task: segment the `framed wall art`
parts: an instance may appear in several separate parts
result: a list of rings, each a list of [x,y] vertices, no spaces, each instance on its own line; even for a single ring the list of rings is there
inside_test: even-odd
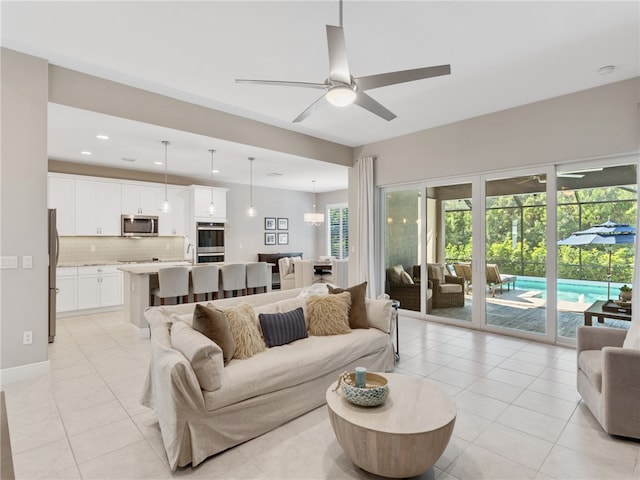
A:
[[[266,232],[264,235],[264,244],[267,245],[276,245],[276,233],[272,233]]]
[[[265,217],[264,220],[264,226],[265,230],[276,230],[276,218],[272,217]]]
[[[288,218],[279,218],[281,217],[277,218],[277,229],[280,230],[288,230]]]
[[[281,245],[287,245],[289,242],[289,237],[287,232],[279,232],[278,235],[278,244]]]

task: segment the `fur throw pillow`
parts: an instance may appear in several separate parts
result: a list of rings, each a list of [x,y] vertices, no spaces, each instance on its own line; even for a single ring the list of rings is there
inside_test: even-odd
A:
[[[312,296],[307,299],[307,310],[309,318],[309,334],[316,336],[333,335],[350,333],[351,329],[349,326],[349,311],[351,304],[351,293],[345,292],[340,294],[317,296]]]
[[[233,358],[240,359],[245,359],[265,350],[266,346],[259,329],[253,306],[247,303],[243,303],[236,306],[222,309],[227,319],[235,345],[235,350]]]

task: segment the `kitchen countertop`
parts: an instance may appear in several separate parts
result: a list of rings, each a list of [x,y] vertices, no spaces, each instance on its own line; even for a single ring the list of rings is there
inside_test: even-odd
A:
[[[115,265],[122,266],[131,265],[164,264],[168,263],[185,262],[190,265],[190,260],[176,259],[173,260],[164,260],[154,261],[150,260],[146,261],[118,261],[118,260],[106,262],[107,261],[97,262],[89,262],[91,261],[83,262],[61,262],[57,264],[57,268],[74,267],[92,266],[109,265]]]
[[[153,274],[157,273],[159,268],[171,266],[192,266],[192,263],[189,261],[183,260],[185,261],[176,261],[170,262],[166,261],[143,263],[126,264],[122,264],[118,269],[122,271],[128,273],[141,275],[148,274]]]

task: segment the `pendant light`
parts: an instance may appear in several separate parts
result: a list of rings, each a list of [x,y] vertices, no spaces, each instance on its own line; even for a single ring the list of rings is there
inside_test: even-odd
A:
[[[313,226],[317,226],[321,225],[324,221],[324,213],[316,213],[316,206],[315,199],[316,201],[315,184],[316,180],[313,180],[313,213],[304,213],[304,222],[308,224]]]
[[[253,157],[247,157],[250,162],[250,205],[248,209],[246,211],[246,215],[249,217],[255,217],[257,214],[257,210],[254,208],[253,203],[253,185],[252,181],[253,175],[252,173],[253,169],[253,161],[256,159]]]
[[[168,184],[167,179],[168,158],[167,155],[167,148],[170,143],[169,141],[163,140],[162,143],[164,145],[165,149],[165,163],[164,161],[165,169],[165,198],[161,208],[162,211],[166,213],[169,211],[168,191],[167,184]]]
[[[214,175],[213,162],[213,158],[215,152],[217,152],[213,149],[208,149],[211,154],[211,199],[208,211],[208,216],[213,216],[215,212],[214,202],[213,197],[214,199],[214,188],[213,181]]]

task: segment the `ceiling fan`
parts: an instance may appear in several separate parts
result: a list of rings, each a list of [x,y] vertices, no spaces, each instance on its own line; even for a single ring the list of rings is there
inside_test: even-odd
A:
[[[391,72],[355,78],[351,74],[348,63],[342,21],[342,0],[340,0],[340,26],[326,25],[330,70],[329,77],[322,83],[270,80],[236,79],[236,83],[245,83],[310,88],[326,90],[324,94],[295,118],[294,123],[302,121],[327,103],[337,106],[345,106],[353,103],[388,121],[393,120],[397,116],[364,92],[367,90],[402,83],[450,74],[451,70],[450,65],[443,65]]]

